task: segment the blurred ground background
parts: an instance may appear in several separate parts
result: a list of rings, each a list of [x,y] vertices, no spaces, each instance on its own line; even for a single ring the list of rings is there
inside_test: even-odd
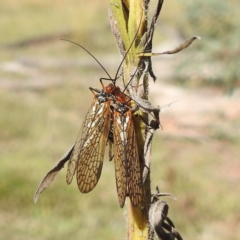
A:
[[[96,188],[89,194],[80,194],[74,181],[69,187],[65,182],[65,168],[59,175],[53,184],[41,196],[37,204],[33,204],[33,195],[42,177],[62,155],[75,140],[86,112],[93,97],[88,87],[100,87],[98,79],[106,75],[91,57],[74,45],[59,39],[66,38],[80,43],[92,52],[112,74],[117,70],[120,58],[109,27],[107,11],[108,1],[92,0],[87,1],[2,0],[0,8],[0,174],[0,239],[18,240],[39,239],[125,239],[126,234],[124,214],[124,210],[119,209],[115,185],[113,163],[105,161],[101,178]],[[151,101],[161,106],[180,100],[169,107],[163,108],[161,119],[163,129],[156,132],[153,145],[152,180],[153,189],[158,185],[161,191],[174,193],[178,201],[167,199],[170,207],[169,215],[184,238],[199,240],[222,239],[233,240],[240,239],[240,206],[239,202],[240,180],[240,118],[239,27],[239,1],[233,0],[225,2],[201,0],[169,0],[164,3],[161,15],[156,28],[153,48],[155,52],[172,49],[191,35],[200,35],[203,40],[194,42],[191,47],[176,55],[153,58],[153,68],[158,79],[156,83],[151,83]]]

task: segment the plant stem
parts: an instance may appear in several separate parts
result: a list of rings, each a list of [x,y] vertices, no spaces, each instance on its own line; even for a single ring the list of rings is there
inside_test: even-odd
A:
[[[144,38],[147,34],[147,19],[146,15],[147,5],[147,1],[141,0],[112,0],[110,3],[110,20],[113,33],[116,39],[119,50],[123,57],[124,57],[127,51],[129,50],[123,65],[123,79],[126,85],[131,79],[132,75],[139,66],[143,57],[138,57],[138,53],[144,52]],[[148,213],[151,195],[150,184],[150,176],[149,174],[143,186],[142,205],[138,207],[133,207],[128,197],[127,209],[128,213],[127,215],[128,233],[128,239],[131,240],[149,239],[150,236],[148,222]],[[146,128],[146,124],[142,122],[140,117],[134,119],[134,123],[138,148],[140,159],[139,159],[143,171],[144,161],[143,157],[144,155],[144,145]],[[134,77],[134,83],[133,83],[135,91],[138,93],[141,87],[142,95],[147,100],[148,88],[148,73],[137,70],[137,76]],[[139,115],[146,119],[147,115],[142,113],[141,111],[137,111]]]

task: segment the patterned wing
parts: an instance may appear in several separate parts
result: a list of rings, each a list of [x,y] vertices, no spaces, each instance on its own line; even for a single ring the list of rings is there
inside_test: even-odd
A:
[[[125,114],[125,119],[128,123],[126,126],[127,139],[126,150],[126,158],[128,159],[127,164],[127,174],[128,178],[127,182],[128,186],[128,193],[133,206],[139,206],[141,201],[142,191],[142,184],[141,171],[139,158],[137,145],[136,140],[135,131],[132,118],[132,114],[131,110],[128,110]]]
[[[125,201],[127,194],[127,168],[126,147],[127,142],[126,135],[126,122],[124,122],[124,118],[122,114],[116,111],[114,113],[114,154],[115,174],[117,191],[120,205],[120,207],[124,207]]]
[[[101,103],[102,107],[97,109],[98,113],[98,118],[90,124],[94,129],[91,134],[87,139],[84,144],[81,152],[79,156],[79,160],[77,164],[77,181],[79,189],[82,193],[86,193],[92,190],[96,185],[100,177],[102,169],[104,155],[109,133],[110,127],[110,102]]]
[[[99,103],[97,98],[95,96],[93,103],[88,111],[84,121],[80,132],[74,147],[68,166],[67,175],[66,179],[68,184],[70,184],[75,173],[77,166],[77,181],[80,192],[87,192],[91,191],[98,181],[100,176],[103,162],[103,158],[110,126],[110,103],[108,102]]]
[[[114,152],[115,168],[116,182],[119,200],[120,206],[123,207],[125,202],[125,199],[128,193],[133,206],[139,206],[141,201],[142,190],[142,186],[140,165],[136,140],[134,127],[132,119],[132,114],[131,110],[129,110],[124,114],[117,112],[114,113]]]

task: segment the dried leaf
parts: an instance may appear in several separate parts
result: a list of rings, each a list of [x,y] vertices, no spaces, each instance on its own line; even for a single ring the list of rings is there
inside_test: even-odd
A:
[[[52,183],[56,176],[59,172],[64,166],[64,165],[69,159],[74,147],[74,144],[61,158],[53,168],[47,173],[40,183],[37,189],[35,194],[34,195],[34,202],[36,203],[40,195],[44,189],[45,189]]]

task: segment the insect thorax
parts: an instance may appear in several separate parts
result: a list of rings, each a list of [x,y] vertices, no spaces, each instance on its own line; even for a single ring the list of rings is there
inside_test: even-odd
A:
[[[100,104],[101,103],[108,101],[110,96],[109,95],[109,94],[105,92],[102,92],[97,95],[97,98]]]
[[[122,114],[126,113],[129,109],[129,107],[124,103],[118,103],[115,109],[116,111]]]

